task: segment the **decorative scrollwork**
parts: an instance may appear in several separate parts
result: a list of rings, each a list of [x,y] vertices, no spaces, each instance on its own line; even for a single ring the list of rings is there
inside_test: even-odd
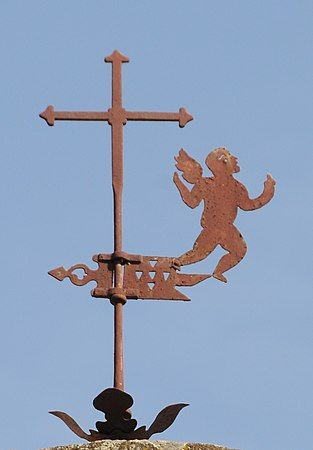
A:
[[[53,270],[48,273],[60,281],[67,277],[71,280],[72,283],[78,286],[82,286],[92,281],[97,279],[97,270],[95,271],[89,268],[84,264],[78,264],[71,266],[67,271],[63,266]],[[80,269],[84,271],[85,275],[81,278],[73,272]]]
[[[92,259],[98,264],[98,269],[90,269],[87,265],[83,264],[77,264],[72,266],[67,270],[62,266],[52,270],[47,273],[52,276],[59,281],[63,281],[65,278],[69,278],[72,283],[78,286],[82,286],[92,281],[96,281],[97,287],[90,292],[94,296],[98,296],[107,297],[110,288],[112,287],[113,275],[111,264],[108,262],[98,262],[98,255],[94,255]],[[81,278],[74,272],[78,270],[83,270],[84,276]]]

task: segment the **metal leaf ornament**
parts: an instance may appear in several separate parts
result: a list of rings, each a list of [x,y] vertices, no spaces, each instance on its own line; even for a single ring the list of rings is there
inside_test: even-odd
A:
[[[104,413],[106,421],[96,421],[96,427],[97,431],[90,429],[88,434],[81,428],[73,418],[66,413],[59,411],[51,411],[50,413],[61,419],[76,435],[90,442],[106,439],[114,440],[121,439],[148,439],[154,434],[163,432],[172,425],[180,411],[189,404],[182,404],[184,403],[169,405],[160,411],[151,425],[147,430],[145,425],[136,429],[137,421],[131,418],[131,413],[129,409],[133,404],[133,400],[131,396],[125,392],[115,388],[108,388],[103,391],[94,399],[93,404],[96,409]]]

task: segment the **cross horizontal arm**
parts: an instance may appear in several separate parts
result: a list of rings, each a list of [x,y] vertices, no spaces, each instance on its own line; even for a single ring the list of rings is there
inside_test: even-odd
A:
[[[55,120],[90,121],[107,121],[112,120],[112,110],[103,112],[87,111],[55,111],[53,106],[49,105],[39,116],[46,121],[49,126],[53,126],[55,121]],[[140,121],[177,121],[182,129],[189,121],[193,120],[193,117],[189,114],[185,108],[180,108],[178,112],[145,112],[127,111],[123,110],[122,116],[127,120]]]
[[[142,121],[178,121],[181,128],[185,126],[189,121],[193,120],[193,117],[189,114],[185,108],[179,108],[179,112],[175,113],[167,112],[138,112],[126,111],[126,116],[127,120]]]
[[[108,121],[109,117],[109,112],[92,112],[60,111],[55,111],[53,106],[51,105],[38,115],[46,121],[48,125],[53,126],[55,120],[64,120],[85,121]]]

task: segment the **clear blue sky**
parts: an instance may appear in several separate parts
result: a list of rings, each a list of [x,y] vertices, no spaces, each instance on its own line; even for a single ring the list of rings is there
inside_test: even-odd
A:
[[[50,103],[58,109],[107,109],[111,101],[110,68],[102,59],[116,48],[132,59],[124,68],[124,105],[130,109],[172,111],[184,105],[196,119],[182,130],[174,123],[129,123],[125,128],[124,248],[128,252],[176,256],[190,248],[200,230],[201,207],[191,210],[183,204],[172,182],[175,155],[182,146],[203,164],[207,153],[217,146],[226,146],[239,158],[241,171],[237,178],[245,184],[253,197],[259,194],[268,171],[277,179],[277,195],[269,205],[255,212],[240,212],[236,223],[248,243],[248,253],[243,262],[229,273],[227,285],[211,279],[187,291],[192,302],[128,302],[125,312],[125,344],[126,390],[136,398],[133,413],[141,425],[149,425],[158,411],[167,404],[179,402],[191,403],[161,439],[218,443],[244,450],[297,450],[312,447],[313,404],[312,191],[312,21],[313,5],[311,1],[98,1],[1,0],[1,23],[1,270],[0,335],[1,339],[0,410],[1,450],[31,450],[79,441],[60,421],[46,413],[52,409],[67,411],[87,430],[100,417],[92,407],[92,400],[103,388],[112,386],[112,307],[107,300],[94,300],[88,295],[92,286],[76,287],[66,281],[59,283],[47,275],[47,271],[60,265],[67,267],[79,262],[89,263],[92,254],[112,251],[112,199],[110,183],[110,127],[101,123],[58,123],[51,129],[37,115]],[[192,270],[208,273],[222,252],[218,251]]]

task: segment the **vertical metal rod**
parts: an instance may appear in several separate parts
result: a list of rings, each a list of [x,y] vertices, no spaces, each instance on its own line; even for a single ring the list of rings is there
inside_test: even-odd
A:
[[[123,179],[123,127],[122,123],[117,124],[113,122],[112,127],[112,181],[114,205],[114,251],[122,251],[122,201]],[[114,306],[114,387],[124,391],[124,377],[123,354],[123,301],[116,299]],[[114,270],[114,285],[118,288],[123,288],[123,268],[120,263],[116,263]]]
[[[115,53],[105,61],[112,62],[112,116],[109,122],[111,126],[112,148],[112,182],[114,206],[114,251],[122,251],[122,202],[123,180],[123,120],[120,113],[122,108],[122,91],[121,68],[123,60],[119,54]],[[124,299],[116,297],[114,300],[114,387],[124,391],[123,330],[123,309]],[[114,286],[118,288],[123,288],[123,268],[120,263],[116,263],[114,269]]]
[[[121,390],[124,390],[124,371],[123,348],[123,304],[121,301],[114,304],[114,387]],[[122,284],[123,276],[122,268],[121,264],[116,264],[115,269],[115,283],[116,285],[120,284],[120,279]]]
[[[122,251],[122,202],[123,180],[123,124],[112,124],[112,180],[114,207],[114,251]],[[123,344],[123,301],[116,298],[114,306],[114,387],[124,391],[124,367]],[[123,268],[120,263],[116,263],[114,270],[114,286],[118,288],[123,288]]]
[[[122,123],[115,123],[113,122],[111,126],[112,154],[112,179],[113,197],[114,219],[114,251],[122,251],[122,203],[123,181],[123,127]],[[121,283],[124,280],[119,280]],[[122,285],[118,287],[122,287]]]

